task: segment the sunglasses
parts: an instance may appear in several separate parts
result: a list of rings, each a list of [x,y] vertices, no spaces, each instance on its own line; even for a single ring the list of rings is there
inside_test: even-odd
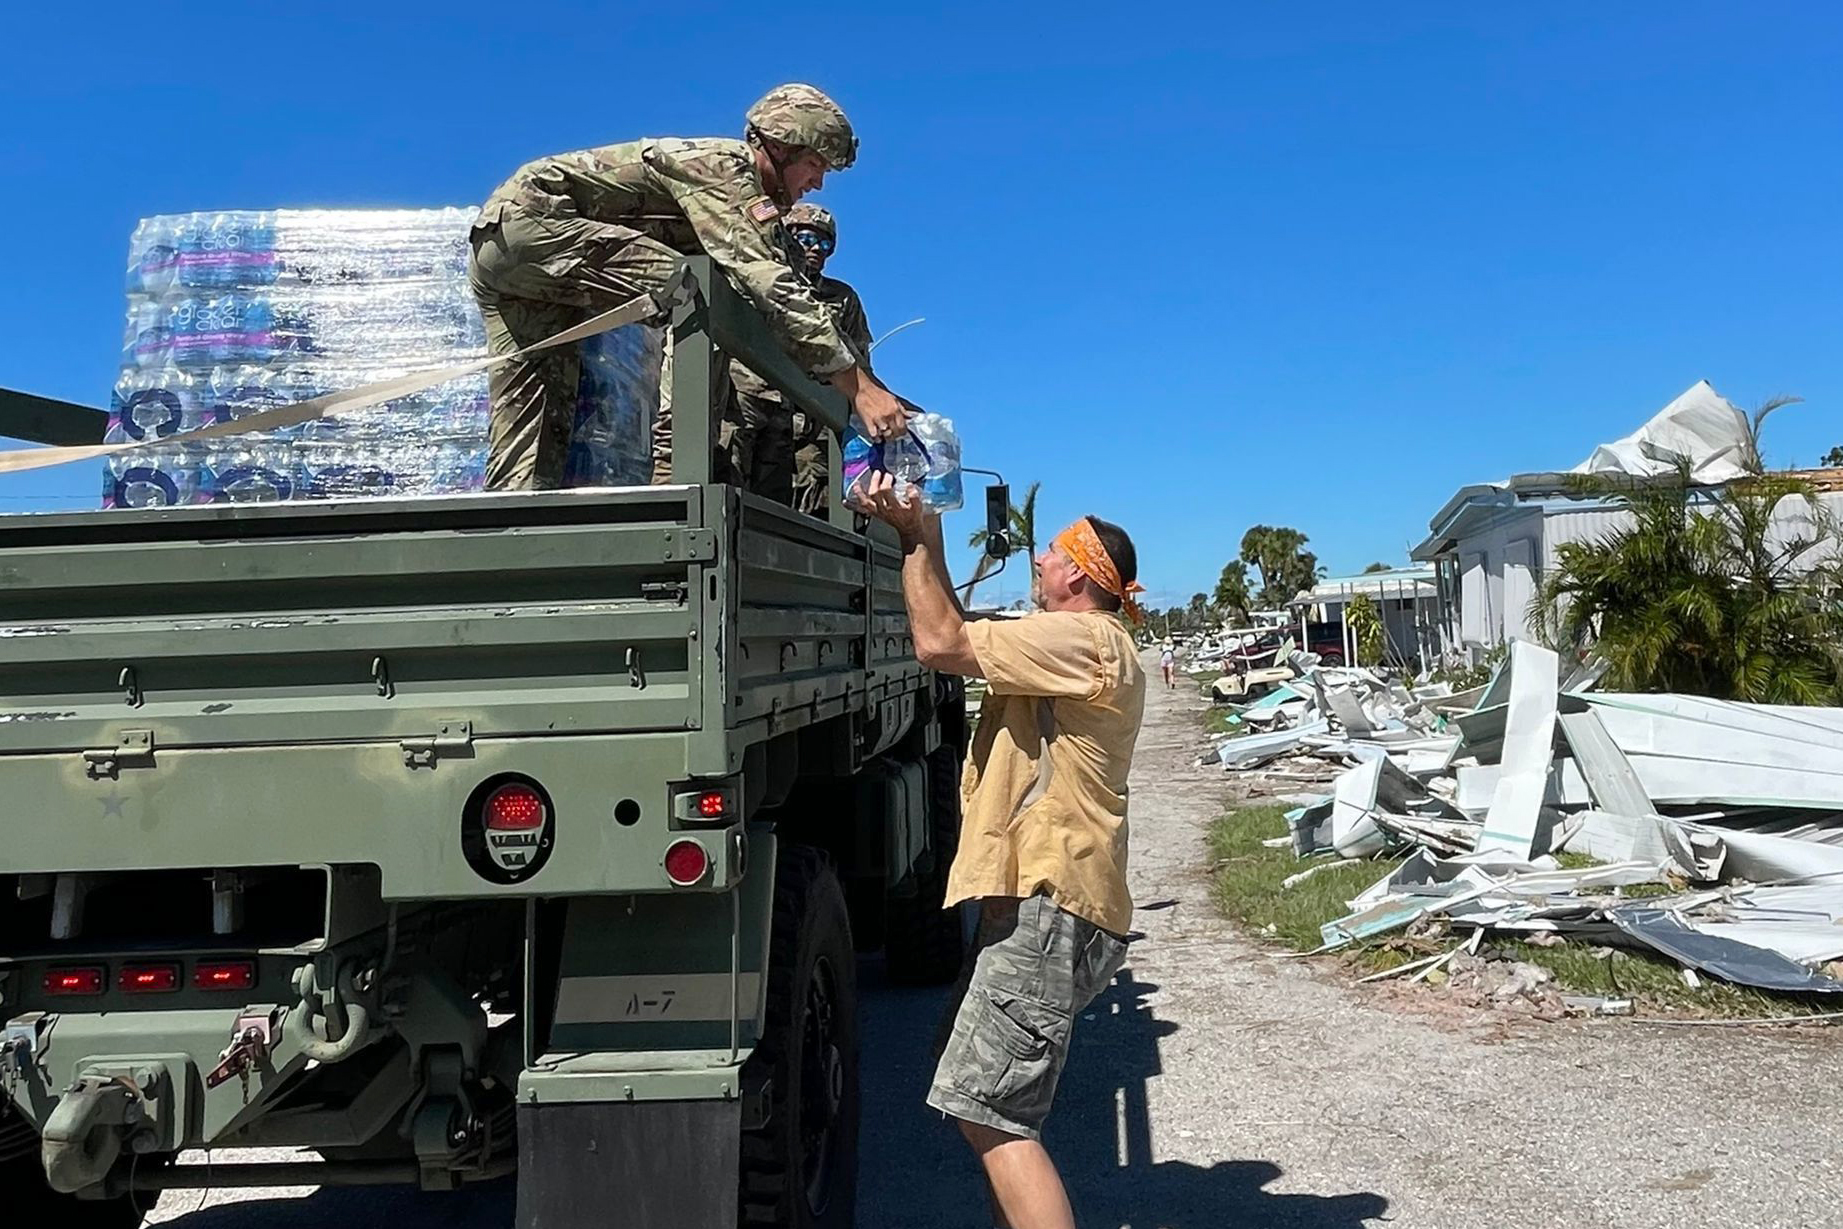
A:
[[[835,248],[835,240],[831,237],[816,231],[801,229],[792,232],[792,237],[801,245],[808,248],[814,248],[825,254],[831,254]]]

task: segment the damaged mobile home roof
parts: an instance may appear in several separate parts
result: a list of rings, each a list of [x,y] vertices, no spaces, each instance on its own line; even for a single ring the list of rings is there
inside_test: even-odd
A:
[[[1432,560],[1458,540],[1488,527],[1498,509],[1523,507],[1543,501],[1611,502],[1608,497],[1581,489],[1583,475],[1620,475],[1637,480],[1674,477],[1681,465],[1688,465],[1692,483],[1714,487],[1747,475],[1752,458],[1752,441],[1747,416],[1715,391],[1706,380],[1700,380],[1664,407],[1636,431],[1618,440],[1597,446],[1585,460],[1568,471],[1518,474],[1498,483],[1473,484],[1460,488],[1429,521],[1430,535],[1409,553],[1414,560]]]

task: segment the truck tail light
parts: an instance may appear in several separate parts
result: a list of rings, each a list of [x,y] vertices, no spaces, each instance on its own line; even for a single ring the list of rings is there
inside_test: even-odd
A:
[[[474,790],[461,814],[462,852],[475,871],[491,882],[508,884],[521,881],[539,872],[550,856],[556,837],[557,815],[550,796],[537,781],[521,775],[499,774],[482,781]]]
[[[177,964],[140,964],[123,966],[118,977],[118,986],[124,993],[164,993],[178,990],[180,982],[180,970]]]
[[[727,798],[724,792],[715,790],[700,793],[697,802],[697,811],[700,818],[711,819],[723,818],[728,808]]]
[[[198,963],[193,970],[193,987],[202,990],[225,991],[239,991],[253,988],[256,981],[256,966],[254,961],[216,961]]]
[[[535,789],[521,783],[514,782],[500,786],[486,799],[484,820],[486,829],[493,832],[524,832],[542,828],[546,821],[546,809],[543,799]]]
[[[666,852],[663,866],[668,879],[676,886],[685,887],[693,886],[703,880],[709,871],[710,858],[703,845],[695,840],[681,839],[669,846]]]
[[[88,996],[102,993],[104,986],[104,969],[96,966],[52,969],[45,974],[43,981],[43,989],[46,994],[57,996]]]

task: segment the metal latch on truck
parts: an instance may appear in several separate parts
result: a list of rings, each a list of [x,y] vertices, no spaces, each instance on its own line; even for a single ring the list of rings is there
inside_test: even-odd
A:
[[[121,768],[136,766],[152,767],[154,752],[154,739],[152,730],[125,730],[120,733],[116,746],[87,749],[83,752],[86,774],[93,779],[117,776]]]
[[[405,766],[414,769],[420,767],[433,767],[440,756],[462,752],[471,747],[473,738],[471,721],[455,719],[442,721],[433,736],[404,739],[400,741]]]

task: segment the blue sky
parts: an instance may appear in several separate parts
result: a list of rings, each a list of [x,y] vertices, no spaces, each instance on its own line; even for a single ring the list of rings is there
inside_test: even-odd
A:
[[[779,80],[812,79],[845,104],[864,142],[860,161],[819,198],[841,216],[841,246],[831,271],[859,285],[878,331],[917,315],[929,318],[878,352],[892,387],[959,423],[970,463],[1001,469],[1017,488],[1038,479],[1046,531],[1090,510],[1128,526],[1159,605],[1208,589],[1252,522],[1296,525],[1335,573],[1402,557],[1457,485],[1578,462],[1702,377],[1743,407],[1785,391],[1807,398],[1768,428],[1770,459],[1807,465],[1842,438],[1843,94],[1835,72],[1843,10],[1823,4],[1263,5],[937,5],[903,16],[852,6],[637,6],[609,4],[316,6],[177,4],[71,6],[11,16],[9,71],[0,81],[0,192],[11,205],[12,241],[0,266],[0,384],[105,405],[120,334],[125,244],[138,216],[193,208],[471,204],[530,156],[644,135],[736,134],[745,105]],[[89,464],[0,479],[0,510],[84,504],[98,486]],[[971,504],[949,527],[962,540],[979,515]]]

